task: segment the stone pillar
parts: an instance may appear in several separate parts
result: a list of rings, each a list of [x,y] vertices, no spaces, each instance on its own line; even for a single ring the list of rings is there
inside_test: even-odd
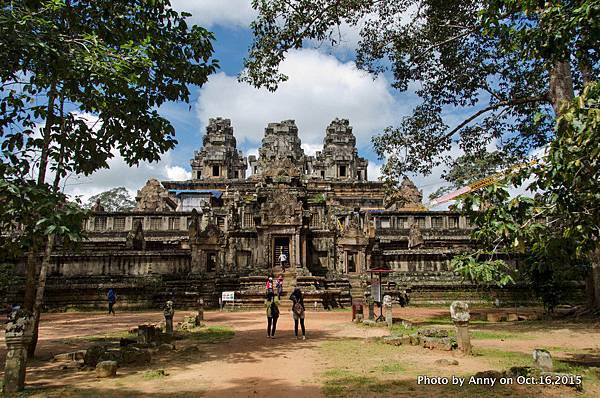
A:
[[[6,325],[5,338],[7,349],[3,387],[5,393],[18,392],[24,390],[27,358],[27,348],[32,339],[33,316],[25,311],[19,310],[12,312]]]
[[[383,302],[385,318],[386,322],[389,327],[391,327],[393,323],[392,303],[392,299],[391,296],[387,295],[386,294],[383,298]]]
[[[469,325],[470,316],[467,302],[455,301],[450,306],[451,317],[455,325],[456,329],[457,342],[460,350],[466,355],[471,355],[472,347],[470,342]]]
[[[198,301],[198,312],[197,317],[200,322],[204,320],[204,301],[201,297]]]
[[[369,315],[368,313],[368,319],[370,320],[374,320],[375,318],[374,298],[370,295],[369,296],[367,299]]]
[[[173,318],[174,314],[173,301],[169,300],[166,304],[163,313],[164,311],[166,333],[171,336],[173,335]]]
[[[300,255],[300,234],[296,233],[294,238],[295,254],[295,262],[297,268],[302,267]]]

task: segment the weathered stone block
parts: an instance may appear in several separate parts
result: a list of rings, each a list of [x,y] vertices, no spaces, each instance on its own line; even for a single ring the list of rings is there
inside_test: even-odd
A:
[[[532,354],[535,366],[539,369],[546,372],[551,372],[553,369],[553,363],[551,355],[549,351],[542,349],[534,349]]]
[[[429,328],[425,329],[420,329],[417,333],[421,336],[428,337],[441,338],[445,338],[449,335],[447,330],[438,328]]]
[[[447,337],[443,338],[431,337],[422,337],[423,348],[442,350],[447,351],[451,351],[454,347],[454,343],[451,339]]]
[[[95,369],[96,377],[100,378],[115,377],[117,371],[118,365],[116,361],[102,361],[97,364]]]

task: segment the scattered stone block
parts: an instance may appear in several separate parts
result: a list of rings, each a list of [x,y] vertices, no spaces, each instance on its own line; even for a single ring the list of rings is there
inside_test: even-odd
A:
[[[138,365],[147,364],[151,362],[151,353],[147,350],[141,349],[134,347],[125,347],[121,349],[121,362],[125,364]]]
[[[137,340],[125,338],[120,338],[119,344],[121,347],[125,347],[129,345],[131,345],[137,343]]]
[[[367,319],[362,321],[363,325],[370,326],[376,326],[376,322],[373,320]]]
[[[448,332],[446,329],[434,328],[429,328],[425,329],[420,329],[417,333],[421,336],[425,337],[444,338],[448,337]]]
[[[418,346],[421,344],[421,340],[420,336],[416,333],[411,335],[410,336],[410,344],[414,346]]]
[[[53,357],[54,361],[61,362],[82,361],[84,360],[87,351],[85,350],[78,350],[76,351],[68,352],[66,353],[58,354]]]
[[[96,377],[101,378],[115,377],[117,371],[118,365],[116,361],[102,361],[97,364],[95,368],[96,370]]]
[[[442,350],[446,351],[450,351],[454,348],[455,344],[450,338],[446,337],[442,338],[432,337],[422,337],[421,339],[424,348]]]
[[[90,367],[95,367],[100,361],[100,357],[104,354],[108,346],[95,344],[88,348],[84,356],[84,364]]]
[[[455,366],[459,365],[459,363],[456,359],[452,359],[442,358],[443,359],[439,359],[434,362],[436,365],[443,366]]]
[[[542,349],[535,349],[532,354],[535,366],[539,369],[545,372],[551,372],[553,369],[553,364],[551,355],[549,351]]]
[[[386,344],[398,346],[402,345],[404,340],[403,341],[402,336],[386,336],[383,338],[383,342]]]
[[[487,321],[490,322],[501,322],[504,318],[503,314],[497,313],[488,313],[487,316]]]
[[[519,318],[518,314],[514,313],[511,313],[507,314],[507,321],[514,322],[519,320]]]

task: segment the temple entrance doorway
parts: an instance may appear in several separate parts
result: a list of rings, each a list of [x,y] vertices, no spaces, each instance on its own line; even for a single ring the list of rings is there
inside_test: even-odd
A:
[[[274,248],[274,253],[272,267],[279,267],[281,264],[280,259],[280,255],[283,253],[286,257],[285,267],[289,267],[291,263],[290,258],[290,250],[289,245],[290,241],[289,237],[275,237],[273,246]]]

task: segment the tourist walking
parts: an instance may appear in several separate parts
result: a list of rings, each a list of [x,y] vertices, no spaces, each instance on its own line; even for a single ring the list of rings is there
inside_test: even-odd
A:
[[[281,275],[279,275],[275,285],[277,292],[278,299],[281,300],[281,296],[283,293],[283,276]]]
[[[272,277],[268,277],[266,284],[266,292],[269,293],[269,292],[273,293],[273,279]]]
[[[274,338],[275,336],[277,321],[280,313],[278,305],[279,301],[278,297],[271,291],[266,294],[265,304],[267,319],[267,338]]]
[[[116,316],[114,309],[114,304],[116,303],[117,297],[116,293],[111,287],[108,292],[107,299],[108,297],[108,315],[112,314]]]
[[[304,318],[305,318],[305,308],[303,299],[303,295],[300,289],[296,287],[289,298],[292,302],[292,314],[294,321],[294,331],[296,338],[300,338],[298,335],[298,324],[300,323],[302,334],[302,339],[305,340],[306,338]]]
[[[282,251],[279,257],[280,264],[282,269],[282,272],[285,273],[285,268],[287,260],[287,258],[286,254]]]

